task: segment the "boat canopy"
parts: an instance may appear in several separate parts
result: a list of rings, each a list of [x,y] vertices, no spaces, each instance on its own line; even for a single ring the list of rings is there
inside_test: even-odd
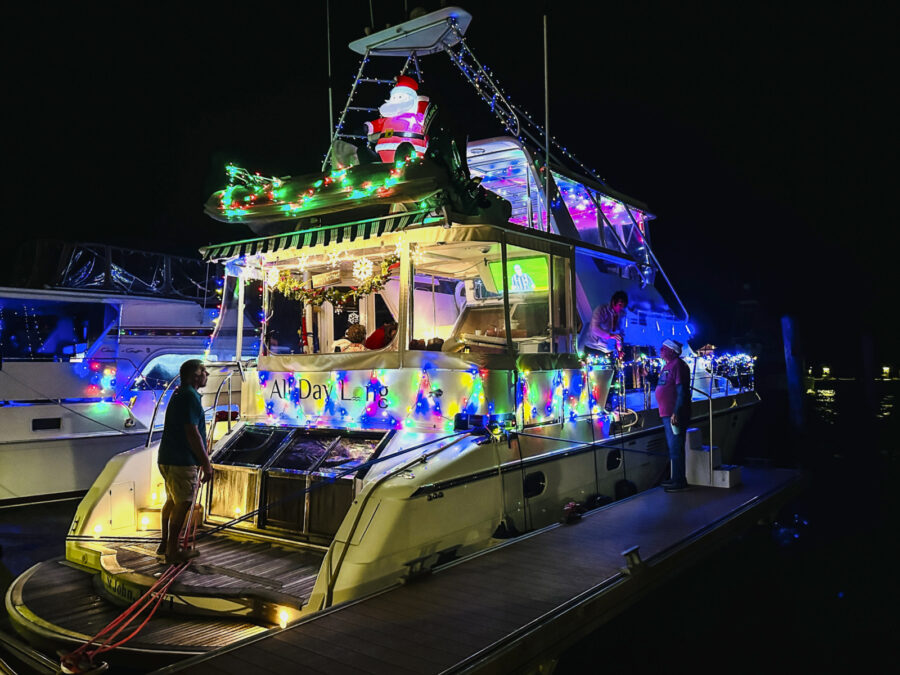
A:
[[[200,249],[203,259],[207,261],[229,260],[243,256],[271,253],[289,249],[305,249],[332,244],[353,242],[377,238],[422,222],[428,211],[416,211],[400,213],[388,216],[302,230],[295,232],[209,246]]]
[[[393,233],[408,232],[411,241],[426,240],[436,243],[446,243],[464,241],[504,242],[555,255],[570,255],[576,247],[578,252],[613,264],[627,266],[636,263],[632,256],[588,243],[571,241],[558,235],[514,226],[503,227],[495,225],[451,223],[437,216],[427,217],[427,210],[392,215],[387,217],[334,225],[295,232],[209,246],[200,249],[204,260],[219,262],[250,256],[275,254],[326,246],[379,239]],[[441,228],[429,228],[427,233],[417,237],[413,233],[423,225],[441,225]]]

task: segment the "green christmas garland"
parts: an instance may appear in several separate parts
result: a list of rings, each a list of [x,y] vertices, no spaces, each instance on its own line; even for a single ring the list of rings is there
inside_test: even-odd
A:
[[[306,288],[304,282],[296,279],[291,271],[281,271],[275,289],[282,293],[286,298],[297,300],[314,307],[319,307],[326,301],[337,307],[366,296],[372,293],[381,291],[384,287],[391,275],[391,270],[399,264],[399,256],[392,254],[381,261],[381,272],[373,275],[357,286],[344,291],[337,287],[319,288]]]

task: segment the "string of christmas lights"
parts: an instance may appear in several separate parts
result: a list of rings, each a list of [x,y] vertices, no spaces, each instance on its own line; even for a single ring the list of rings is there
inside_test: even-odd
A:
[[[404,180],[406,168],[412,164],[421,163],[421,159],[414,154],[389,165],[375,164],[338,168],[310,184],[300,184],[299,179],[270,177],[252,173],[241,167],[229,164],[226,169],[229,185],[218,193],[218,208],[229,218],[239,218],[255,212],[286,217],[300,216],[303,211],[323,205],[320,201],[325,198],[354,200],[373,196],[377,198],[391,196],[394,186]],[[361,172],[366,175],[358,177]]]
[[[468,54],[484,74],[484,79],[489,83],[496,93],[490,96],[480,90],[478,72],[472,73],[460,58],[456,57],[451,48],[446,49],[452,61],[475,87],[480,97],[492,106],[492,110],[497,116],[496,107],[497,98],[501,99],[517,122],[515,130],[505,123],[505,127],[522,142],[527,142],[520,133],[518,121],[521,117],[535,130],[537,138],[527,134],[532,142],[537,144],[536,150],[542,154],[542,149],[540,139],[545,136],[543,127],[532,119],[530,115],[522,108],[514,104],[509,96],[495,77],[491,77],[489,67],[483,66],[478,62],[469,48],[464,37],[455,20],[450,19],[450,26],[460,46],[460,50]],[[605,185],[605,180],[601,178],[597,172],[587,166],[560,144],[556,137],[550,136],[551,145],[576,164],[589,175]]]

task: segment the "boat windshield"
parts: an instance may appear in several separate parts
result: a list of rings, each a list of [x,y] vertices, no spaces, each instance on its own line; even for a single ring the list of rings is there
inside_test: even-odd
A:
[[[415,253],[415,292],[413,300],[411,349],[439,349],[446,352],[557,352],[570,350],[573,330],[568,260],[563,258],[516,246],[507,246],[505,267],[500,243],[460,242],[420,247]],[[504,294],[508,299],[509,313],[505,308]]]

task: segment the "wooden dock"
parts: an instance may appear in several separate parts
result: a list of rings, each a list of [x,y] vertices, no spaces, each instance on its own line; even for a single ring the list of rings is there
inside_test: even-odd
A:
[[[677,494],[653,489],[587,514],[574,524],[552,526],[469,559],[446,566],[424,578],[308,618],[285,629],[273,629],[154,672],[227,673],[365,673],[404,674],[482,672],[508,673],[535,669],[592,632],[640,598],[741,531],[769,518],[801,487],[800,473],[788,469],[743,469],[743,484],[733,489],[699,488]]]

